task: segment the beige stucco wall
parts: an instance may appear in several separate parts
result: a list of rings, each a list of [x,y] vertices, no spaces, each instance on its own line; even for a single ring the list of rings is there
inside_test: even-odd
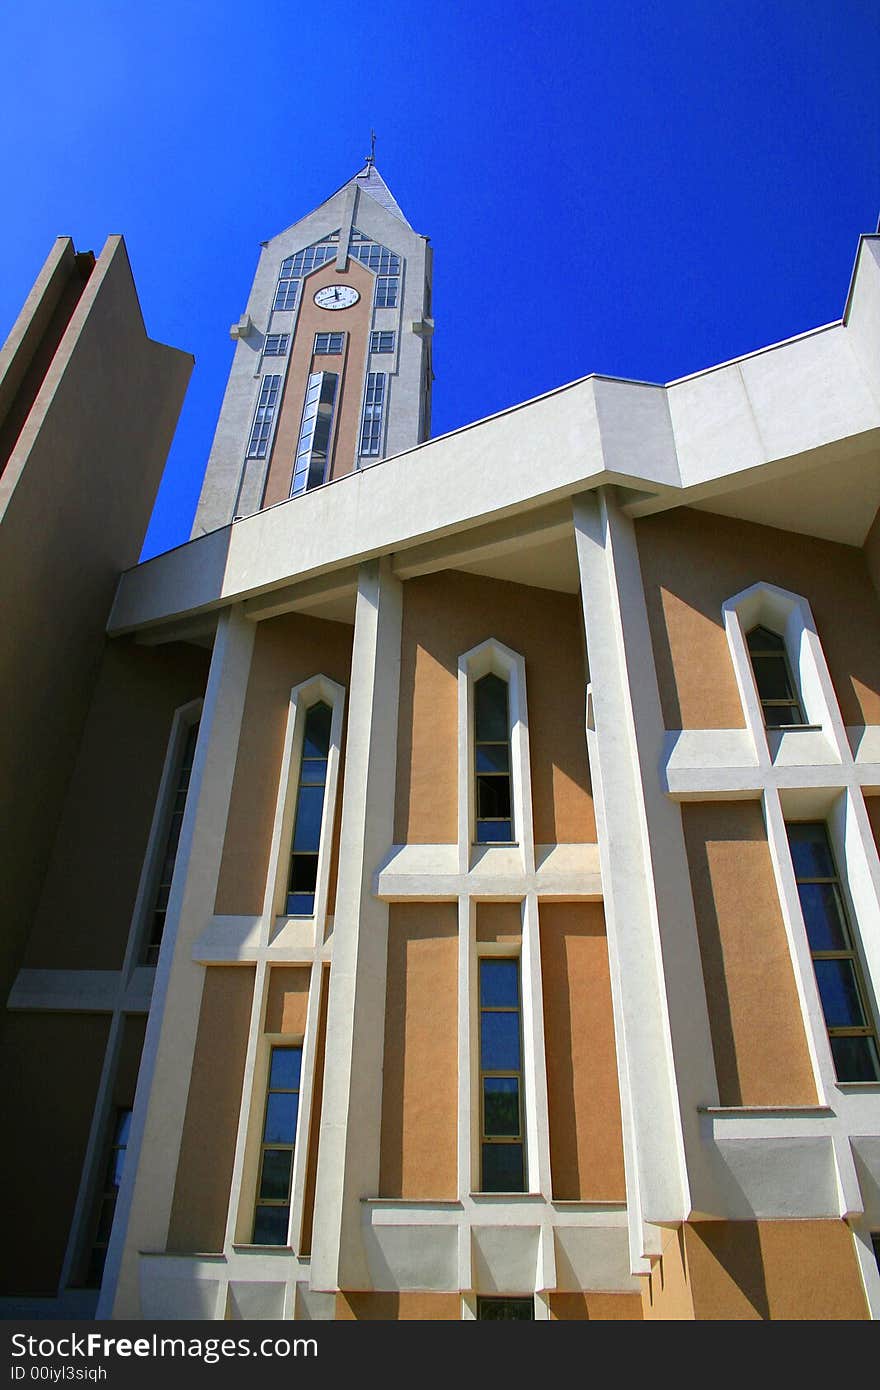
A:
[[[375,280],[371,273],[354,258],[349,258],[346,271],[339,272],[333,259],[303,281],[302,298],[275,438],[263,501],[264,507],[286,499],[289,495],[309,372],[326,371],[340,374],[333,420],[332,477],[336,478],[353,471],[359,443],[360,421]],[[321,287],[339,283],[352,284],[362,296],[354,307],[336,312],[323,309],[314,304],[314,295]],[[341,356],[312,356],[315,332],[346,332],[346,351]],[[283,369],[283,359],[264,358],[263,375]]]
[[[865,802],[875,842],[880,853],[880,796],[866,796]]]
[[[291,688],[321,673],[348,688],[353,628],[343,624],[291,613],[261,623],[256,635],[233,784],[216,899],[217,914],[258,914],[262,909]],[[333,833],[338,836],[338,821],[342,803],[343,761],[337,791],[337,824]],[[333,910],[335,875],[331,877],[329,911]]]
[[[535,837],[538,843],[595,841],[596,835],[584,732],[585,685],[579,600],[574,596],[453,571],[446,571],[407,581],[404,590],[395,838],[396,842],[451,843],[457,839],[457,676],[459,655],[492,637],[525,656]]]
[[[303,1213],[299,1249],[301,1254],[310,1256],[312,1243],[323,1088],[326,1046],[330,967],[325,965],[322,970],[320,1005],[316,1043],[316,1056],[313,1086],[311,1120],[308,1141],[309,1146],[303,1200]]]
[[[153,648],[137,646],[132,639],[119,639],[106,645],[67,794],[63,799],[57,832],[24,961],[27,968],[116,969],[122,965],[175,710],[204,694],[210,653],[201,648],[177,643]]]
[[[254,966],[207,968],[169,1227],[167,1246],[169,1251],[212,1252],[222,1251],[228,1207],[255,977]]]
[[[625,1201],[621,1120],[604,912],[600,903],[560,904],[540,904],[540,932],[552,1182],[553,1197],[558,1200]]]
[[[0,985],[4,999],[32,922],[103,650],[105,626],[121,570],[136,563],[192,366],[192,358],[147,339],[122,238],[111,238],[102,252],[70,318],[0,479],[0,682],[4,691],[4,717],[0,727],[0,781],[15,808],[3,838],[0,867]]]
[[[868,533],[863,547],[867,566],[875,589],[880,596],[880,509],[878,509]]]
[[[800,594],[809,600],[846,724],[880,723],[880,645],[876,640],[880,607],[863,552],[858,548],[684,508],[636,521],[635,525],[664,717],[667,727],[737,728],[745,726],[720,610],[724,600],[761,580]]]
[[[642,1280],[642,1307],[644,1320],[694,1320],[695,1316],[692,1291],[690,1287],[686,1256],[684,1227],[680,1226],[674,1229],[661,1229],[661,1256],[652,1262],[651,1273]]]
[[[458,946],[457,911],[455,903],[391,904],[389,916],[379,1195],[388,1197],[452,1199],[457,1195],[457,956]]]
[[[815,1086],[783,921],[759,802],[685,803],[682,811],[721,1104],[729,1105],[816,1104]]]
[[[0,1183],[3,1193],[4,1223],[4,1253],[0,1265],[0,1293],[56,1295],[77,1194],[110,1025],[109,1015],[33,1013],[7,1014],[0,1051],[0,1128],[5,1137],[0,1158]]]

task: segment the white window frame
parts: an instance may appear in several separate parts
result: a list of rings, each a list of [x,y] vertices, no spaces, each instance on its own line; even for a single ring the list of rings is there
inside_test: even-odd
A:
[[[481,858],[485,853],[518,853],[524,873],[534,872],[535,859],[525,669],[524,657],[491,637],[461,656],[458,663],[459,714],[458,839],[460,872],[468,872],[473,859]],[[474,692],[474,683],[488,673],[494,673],[508,684],[512,841],[499,844],[479,845],[475,843],[476,827],[476,802]]]
[[[784,737],[822,733],[842,760],[851,757],[849,744],[822,646],[808,601],[802,596],[760,581],[724,602],[722,611],[735,674],[748,728],[758,748],[768,759],[775,756]],[[763,626],[782,637],[806,725],[767,730],[747,643],[747,636],[756,626]]]
[[[332,710],[329,755],[322,817],[313,921],[317,940],[321,940],[326,923],[332,839],[340,764],[345,692],[343,687],[321,673],[296,686],[291,690],[274,818],[266,889],[263,908],[264,929],[271,935],[290,921],[304,920],[290,917],[285,913],[290,852],[293,833],[307,710],[319,702],[326,703]]]

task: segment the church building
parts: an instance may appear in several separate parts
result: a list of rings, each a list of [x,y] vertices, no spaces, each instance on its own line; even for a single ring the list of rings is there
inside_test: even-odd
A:
[[[862,236],[841,320],[663,386],[593,375],[432,440],[432,244],[410,225],[372,160],[319,207],[263,244],[247,305],[231,307],[234,357],[189,542],[137,563],[193,360],[147,338],[121,237],[95,258],[59,238],[0,356],[0,558],[4,868],[0,876],[4,1183],[7,1213],[0,1316],[144,1319],[878,1319],[880,1298],[880,236]]]

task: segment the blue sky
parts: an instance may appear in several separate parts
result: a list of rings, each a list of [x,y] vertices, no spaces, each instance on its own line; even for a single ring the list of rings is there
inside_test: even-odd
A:
[[[323,3],[150,0],[62,5],[32,0],[0,10],[0,49],[6,60],[0,151],[8,196],[0,228],[0,335],[5,335],[56,234],[71,234],[78,248],[98,250],[111,232],[125,235],[149,334],[195,354],[196,367],[144,549],[150,555],[187,538],[232,354],[228,328],[243,309],[261,241],[298,219],[357,171],[377,128],[377,165],[415,228],[431,237],[435,250],[435,388],[433,433],[441,433],[593,371],[653,381],[669,380],[841,317],[859,233],[876,230],[880,201],[880,5],[871,0],[681,0],[676,5],[603,0],[556,3]]]

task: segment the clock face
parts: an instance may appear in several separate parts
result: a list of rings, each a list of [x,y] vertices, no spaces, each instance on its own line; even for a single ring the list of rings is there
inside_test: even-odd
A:
[[[317,291],[314,296],[314,301],[317,306],[326,310],[341,310],[355,305],[361,296],[355,287],[344,285],[329,285]]]

